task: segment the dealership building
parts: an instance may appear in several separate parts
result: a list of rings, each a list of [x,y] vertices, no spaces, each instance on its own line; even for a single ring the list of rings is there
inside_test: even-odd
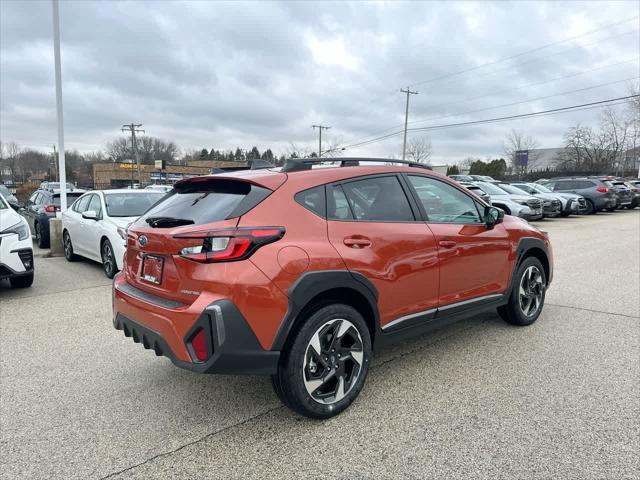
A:
[[[132,162],[99,163],[93,165],[93,174],[94,188],[98,189],[119,188],[126,188],[135,184],[147,185],[152,184],[172,184],[177,181],[185,178],[209,174],[212,168],[239,167],[244,166],[245,162],[210,161],[195,161],[189,162],[185,165],[164,165],[161,161],[157,161],[155,165],[140,165],[138,174],[138,166]]]

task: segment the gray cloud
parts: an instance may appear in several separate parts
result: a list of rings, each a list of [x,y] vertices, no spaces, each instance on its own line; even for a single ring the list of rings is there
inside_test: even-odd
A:
[[[320,122],[332,126],[328,136],[345,142],[370,137],[403,123],[404,99],[397,89],[414,83],[421,94],[411,98],[412,127],[468,121],[599,100],[626,94],[625,83],[474,113],[463,112],[527,100],[639,75],[638,19],[474,71],[433,82],[421,82],[523,52],[638,15],[640,7],[632,2],[365,3],[325,2],[82,2],[61,3],[63,86],[67,147],[94,150],[119,134],[119,126],[127,121],[143,122],[148,134],[173,140],[183,148],[233,149],[237,146],[285,149],[289,142],[315,147],[315,134],[309,125]],[[41,148],[54,144],[56,136],[51,14],[51,2],[16,2],[3,0],[0,5],[0,139]],[[524,129],[546,147],[557,146],[568,125],[596,122],[597,110],[509,122],[429,132],[436,158],[448,163],[470,155],[485,156],[501,154],[503,137],[510,128]],[[400,136],[351,151],[350,155],[388,155],[400,152]],[[546,83],[519,89],[523,85]]]

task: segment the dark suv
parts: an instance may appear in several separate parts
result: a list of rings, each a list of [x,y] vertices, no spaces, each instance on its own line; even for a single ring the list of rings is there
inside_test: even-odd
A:
[[[56,189],[43,188],[35,191],[18,212],[24,216],[36,238],[36,242],[39,248],[47,248],[50,246],[49,223],[49,219],[56,216],[56,212],[60,212],[60,191]],[[67,190],[67,203],[69,206],[74,202],[76,198],[80,197],[86,191],[81,189],[74,189],[72,190]]]
[[[361,392],[375,348],[496,307],[506,321],[515,325],[531,325],[540,315],[553,270],[552,249],[546,234],[519,218],[506,215],[454,181],[414,164],[384,165],[390,161],[365,159],[382,165],[359,165],[358,159],[336,159],[341,164],[318,169],[319,160],[288,160],[282,168],[242,171],[186,179],[176,183],[174,189],[128,228],[127,247],[122,272],[114,278],[113,304],[115,328],[180,367],[199,373],[270,374],[275,392],[285,404],[303,415],[326,419],[346,409]]]
[[[612,210],[616,208],[617,200],[617,196],[612,186],[608,181],[599,179],[586,178],[565,178],[551,179],[543,185],[554,191],[575,193],[584,197],[586,201],[587,207],[585,211],[586,214],[592,214],[605,209]]]

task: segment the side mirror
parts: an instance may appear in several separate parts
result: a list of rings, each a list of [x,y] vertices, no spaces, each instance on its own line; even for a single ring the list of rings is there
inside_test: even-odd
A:
[[[98,220],[97,212],[90,210],[82,213],[82,218],[86,219],[90,219],[96,221]]]
[[[504,211],[496,207],[490,206],[486,206],[484,213],[485,223],[488,228],[492,228],[494,226],[503,222],[504,216]]]

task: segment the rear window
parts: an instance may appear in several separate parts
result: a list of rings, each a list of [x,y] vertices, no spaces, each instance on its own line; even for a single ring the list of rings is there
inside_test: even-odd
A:
[[[177,185],[175,189],[143,215],[136,223],[145,223],[157,228],[168,228],[183,225],[197,225],[209,223],[240,216],[252,209],[270,194],[271,190],[247,182],[223,179],[214,179],[205,181],[188,181]]]
[[[84,192],[79,192],[77,193],[68,193],[66,196],[67,201],[67,205],[71,205],[78,197],[82,196]],[[53,197],[53,205],[60,206],[60,194],[54,194]]]
[[[158,201],[165,195],[163,192],[150,191],[147,193],[105,193],[105,203],[108,216],[113,217],[133,217],[142,215],[148,209]]]

